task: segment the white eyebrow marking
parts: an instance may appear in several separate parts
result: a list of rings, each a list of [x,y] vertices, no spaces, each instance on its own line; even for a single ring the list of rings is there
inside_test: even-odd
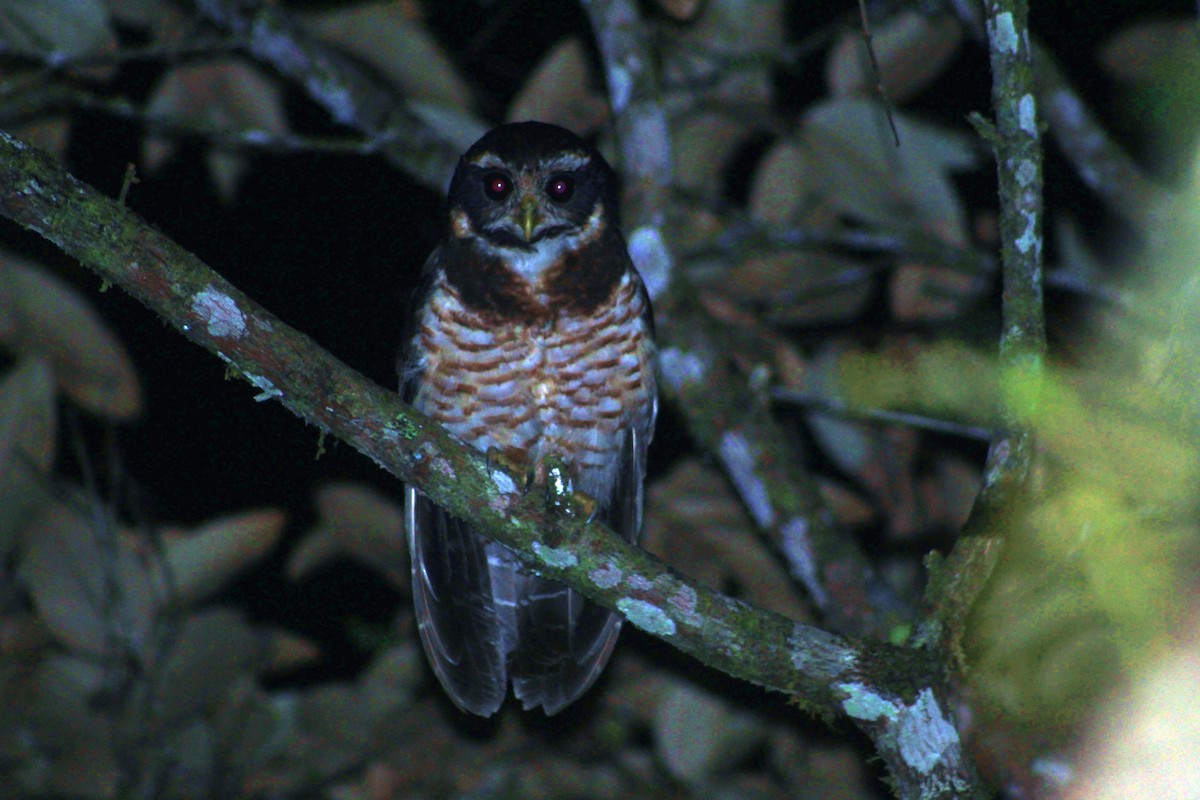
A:
[[[505,162],[493,153],[489,151],[481,154],[469,162],[470,163],[481,168],[507,169]]]
[[[591,157],[581,152],[571,151],[557,155],[548,162],[545,166],[546,171],[574,171],[580,169],[590,163]]]

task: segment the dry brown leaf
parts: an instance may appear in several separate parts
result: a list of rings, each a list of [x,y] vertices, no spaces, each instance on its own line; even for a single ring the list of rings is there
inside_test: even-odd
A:
[[[277,509],[259,509],[225,517],[206,523],[188,534],[164,537],[164,553],[175,597],[186,603],[201,599],[220,588],[230,577],[266,554],[277,543],[285,522],[285,513]]]
[[[401,591],[408,592],[407,549],[404,541],[403,512],[400,504],[368,487],[349,483],[336,483],[319,488],[316,499],[319,516],[318,524],[306,533],[289,558],[287,572],[292,579],[299,579],[316,567],[333,557],[346,556],[357,559],[378,571]]]
[[[162,659],[149,667],[155,670],[154,686],[157,694],[157,709],[166,723],[177,723],[199,715],[229,693],[239,675],[252,674],[262,652],[260,639],[238,612],[228,609],[207,609],[186,617]]]
[[[679,22],[686,22],[692,19],[700,8],[702,4],[702,0],[656,0],[656,5],[666,14]]]
[[[862,526],[871,522],[875,517],[875,511],[859,494],[836,482],[825,478],[817,478],[817,485],[825,505],[833,514],[840,525],[847,527]]]
[[[266,631],[267,644],[266,655],[261,669],[261,673],[283,672],[311,665],[321,658],[322,650],[310,640],[287,630],[271,628]]]
[[[964,523],[981,487],[982,479],[980,466],[954,455],[943,455],[938,459],[930,473],[920,478],[919,487],[928,518],[928,523],[951,530],[959,530]]]
[[[0,253],[0,340],[11,352],[42,357],[52,366],[57,383],[75,402],[90,411],[118,419],[129,419],[140,412],[140,392],[129,357],[87,302],[69,285],[40,268],[6,253]]]
[[[105,687],[107,673],[102,665],[71,656],[55,654],[39,664],[24,703],[28,709],[26,723],[41,746],[41,757],[47,758],[36,788],[52,796],[81,797],[112,797],[118,777],[117,762],[111,747],[111,721],[95,708],[93,700]]]
[[[890,100],[900,102],[922,90],[938,76],[957,53],[963,39],[962,25],[951,15],[929,16],[916,11],[907,11],[898,14],[883,24],[871,26],[872,41],[879,67],[878,76],[872,68],[866,50],[861,29],[847,30],[830,51],[826,67],[827,82],[832,93],[837,96],[874,94],[877,81],[882,83]]]
[[[978,160],[977,146],[967,135],[920,122],[897,110],[892,112],[902,143],[901,148],[895,148],[881,107],[872,101],[854,98],[839,98],[815,104],[805,114],[800,136],[813,177],[814,187],[841,213],[853,219],[890,230],[914,229],[933,235],[950,244],[965,245],[967,238],[964,209],[957,191],[948,175],[974,166]]]
[[[65,115],[53,115],[39,118],[26,124],[16,126],[11,129],[12,134],[23,141],[60,159],[64,154],[71,130],[69,118]]]
[[[903,263],[892,272],[889,283],[891,311],[896,319],[904,322],[941,320],[962,314],[968,306],[988,286],[985,282],[962,272],[943,267],[912,263]]]
[[[842,256],[819,252],[779,252],[774,254],[752,257],[733,265],[721,285],[731,296],[744,303],[766,304],[771,321],[780,324],[811,324],[848,319],[858,315],[871,294],[872,286],[861,265]]]
[[[139,551],[131,537],[121,535],[111,520],[91,520],[61,504],[46,506],[25,528],[26,551],[19,570],[32,595],[40,616],[58,639],[77,651],[98,656],[149,655],[154,644],[155,615],[164,598],[152,559]]]
[[[560,125],[583,135],[600,128],[608,115],[608,104],[605,96],[591,86],[587,58],[580,40],[576,38],[567,38],[555,45],[532,73],[510,106],[507,116],[508,121],[538,120]]]
[[[814,182],[807,161],[806,151],[793,140],[783,138],[769,149],[756,171],[749,197],[749,208],[754,215],[767,223],[782,224],[792,221],[805,205],[814,202]]]
[[[681,572],[714,588],[723,589],[733,583],[745,598],[761,606],[796,619],[806,619],[807,612],[785,570],[756,537],[753,524],[721,474],[695,460],[684,460],[664,479],[656,482],[649,492],[645,540],[646,549],[657,554]]]
[[[54,53],[70,56],[82,56],[113,52],[116,47],[116,39],[110,27],[107,11],[102,0],[0,0],[0,42],[12,50],[46,54]]]
[[[407,97],[420,102],[448,106],[462,111],[470,106],[469,88],[410,4],[389,1],[339,5],[333,10],[307,15],[306,19],[311,28],[327,40],[341,47],[370,64],[397,84]]]
[[[166,118],[186,127],[238,134],[253,133],[256,137],[281,135],[288,130],[282,104],[282,91],[276,82],[245,61],[231,57],[219,61],[171,67],[157,85],[148,103],[147,112],[153,116]],[[206,161],[218,187],[226,198],[234,193],[247,162],[239,153],[210,148]],[[147,137],[142,159],[148,170],[158,169],[175,152],[175,142],[161,137]]]
[[[1133,25],[1113,35],[1101,49],[1099,56],[1101,62],[1110,75],[1120,80],[1150,82],[1175,77],[1189,67],[1193,71],[1200,66],[1200,58],[1196,51],[1196,32],[1194,19],[1185,18],[1158,18],[1144,21]]]
[[[752,132],[746,121],[729,114],[704,110],[671,124],[671,142],[674,165],[673,179],[679,187],[714,195],[721,190],[729,158],[740,141]],[[683,226],[684,233],[691,232],[690,226]]]
[[[720,698],[691,684],[680,682],[669,687],[658,706],[653,725],[656,750],[670,774],[685,785],[702,786],[711,782],[715,774],[732,766],[762,744],[768,732],[764,721],[744,710],[736,708]]]

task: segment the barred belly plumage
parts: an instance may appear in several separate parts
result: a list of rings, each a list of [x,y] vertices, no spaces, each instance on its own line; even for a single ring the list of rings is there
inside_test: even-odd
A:
[[[652,391],[653,378],[642,325],[643,301],[631,279],[617,285],[613,298],[602,313],[583,317],[559,316],[534,325],[489,326],[485,318],[465,308],[450,285],[436,292],[420,331],[424,352],[434,354],[422,367],[426,377],[415,399],[416,406],[440,421],[463,441],[483,451],[498,451],[509,461],[533,470],[535,482],[544,478],[543,462],[550,453],[562,457],[572,471],[577,489],[602,497],[611,486],[623,429],[631,423],[623,417],[626,408],[643,408]]]

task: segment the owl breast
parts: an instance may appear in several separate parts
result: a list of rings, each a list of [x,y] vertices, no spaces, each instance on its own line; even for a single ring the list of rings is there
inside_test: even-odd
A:
[[[497,322],[466,307],[451,283],[436,286],[419,327],[422,379],[413,403],[449,428],[461,440],[483,451],[499,451],[507,460],[533,471],[535,481],[544,480],[544,460],[553,453],[570,467],[577,487],[595,497],[605,497],[613,483],[625,432],[633,425],[643,437],[650,423],[654,394],[653,351],[645,316],[645,301],[633,273],[617,282],[608,301],[586,315],[560,313],[532,322]]]

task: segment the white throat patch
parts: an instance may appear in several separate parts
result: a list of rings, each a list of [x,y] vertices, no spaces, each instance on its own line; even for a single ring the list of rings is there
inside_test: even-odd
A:
[[[482,237],[477,237],[476,242],[484,252],[501,259],[533,287],[537,287],[546,272],[558,262],[563,254],[595,239],[602,229],[601,204],[597,205],[584,226],[577,231],[540,240],[535,243],[532,250],[498,245]]]

